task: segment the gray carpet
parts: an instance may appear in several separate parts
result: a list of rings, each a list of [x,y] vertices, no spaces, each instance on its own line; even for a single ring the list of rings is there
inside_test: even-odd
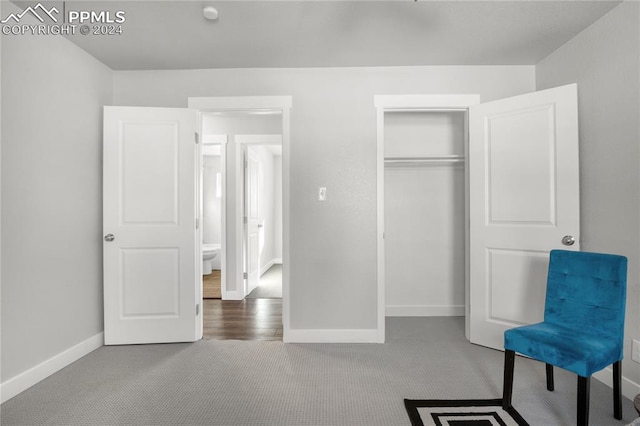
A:
[[[282,298],[282,264],[274,264],[261,276],[259,286],[249,293],[246,297],[251,299],[260,298]]]
[[[102,347],[2,405],[0,417],[3,426],[14,425],[294,425],[409,425],[402,399],[450,399],[495,398],[501,395],[503,353],[469,344],[463,337],[464,318],[433,318],[389,318],[387,322],[387,344],[286,344],[279,342],[203,341],[191,344],[146,345]],[[513,401],[515,407],[531,425],[575,425],[575,376],[557,370],[555,392],[546,392],[544,365],[517,357]],[[630,400],[624,399],[624,421],[616,421],[612,416],[611,389],[592,379],[591,398],[591,425],[625,425],[636,417]]]

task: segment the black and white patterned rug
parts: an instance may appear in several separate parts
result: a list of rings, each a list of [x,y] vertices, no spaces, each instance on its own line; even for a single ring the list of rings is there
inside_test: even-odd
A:
[[[414,400],[404,399],[405,406],[410,419],[412,426],[428,426],[432,425],[443,426],[528,426],[528,424],[515,409],[511,408],[507,410],[502,409],[502,399],[480,400]]]

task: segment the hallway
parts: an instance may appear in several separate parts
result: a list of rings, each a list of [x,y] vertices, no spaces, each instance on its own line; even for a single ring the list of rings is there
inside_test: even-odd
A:
[[[219,298],[204,298],[203,303],[204,327],[203,339],[208,340],[214,339],[221,340],[233,339],[238,340],[265,340],[282,341],[283,332],[282,325],[282,265],[276,263],[260,277],[260,285],[242,300],[223,300]]]
[[[246,298],[253,299],[268,298],[266,299],[282,298],[282,264],[274,264],[265,272],[261,275],[258,287],[257,287],[246,296]]]
[[[219,340],[261,340],[282,341],[283,332],[282,325],[282,299],[247,299],[241,301],[213,299],[204,299],[203,304],[204,326],[203,339],[208,340],[214,339]]]

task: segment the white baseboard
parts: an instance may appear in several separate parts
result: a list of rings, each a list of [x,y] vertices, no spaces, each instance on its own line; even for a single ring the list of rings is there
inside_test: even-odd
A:
[[[248,284],[251,282],[248,279],[247,282],[247,292],[245,296],[245,298],[247,294],[248,295],[259,286],[259,282],[257,279],[253,286]]]
[[[288,329],[284,334],[284,342],[287,343],[378,343],[378,329]]]
[[[263,266],[261,266],[261,273],[263,274],[269,270],[273,265],[278,264],[282,264],[282,259],[280,258],[274,258]]]
[[[385,315],[389,317],[416,317],[439,316],[465,316],[465,305],[387,305],[385,308]]]
[[[627,398],[633,401],[634,397],[640,393],[640,384],[634,382],[623,375],[622,378],[622,394]],[[594,374],[592,376],[612,389],[613,386],[613,372],[612,367],[608,367]]]
[[[104,333],[101,332],[39,364],[20,374],[0,384],[0,403],[3,403],[65,367],[104,345]]]

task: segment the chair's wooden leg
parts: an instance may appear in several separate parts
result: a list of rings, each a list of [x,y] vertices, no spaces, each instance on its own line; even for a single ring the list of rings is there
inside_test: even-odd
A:
[[[622,420],[622,411],[621,388],[621,361],[618,361],[613,364],[613,388],[614,410],[614,418],[618,420]]]
[[[578,376],[577,385],[577,426],[587,426],[589,418],[589,401],[590,381],[590,377]]]
[[[554,379],[553,366],[550,364],[546,363],[546,376],[547,390],[550,391],[554,391]]]
[[[503,400],[502,404],[504,409],[509,409],[512,405],[513,377],[514,373],[515,352],[510,350],[505,350],[504,370],[503,393]]]

